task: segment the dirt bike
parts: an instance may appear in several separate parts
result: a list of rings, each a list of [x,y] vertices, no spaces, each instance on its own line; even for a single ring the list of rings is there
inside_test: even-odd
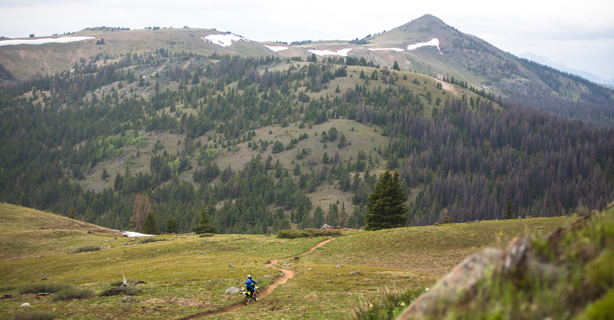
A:
[[[254,301],[258,301],[258,296],[257,291],[258,287],[255,287],[252,294],[247,290],[244,292],[245,296],[244,301],[245,305],[248,305],[253,298]]]

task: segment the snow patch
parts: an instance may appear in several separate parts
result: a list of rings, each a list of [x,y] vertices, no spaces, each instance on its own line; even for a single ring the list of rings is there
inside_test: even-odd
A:
[[[231,46],[233,41],[236,42],[243,41],[247,42],[248,40],[242,37],[232,34],[214,34],[203,37],[200,38],[206,42],[207,42],[225,47],[227,47]]]
[[[307,50],[310,52],[315,54],[319,56],[333,55],[344,56],[344,57],[348,56],[349,51],[353,50],[351,49],[353,48],[344,48],[346,49],[341,49],[337,51],[323,50]]]
[[[263,45],[267,48],[275,52],[287,50],[288,48],[289,47],[281,46],[273,46]]]
[[[369,50],[374,51],[391,51],[402,52],[406,50],[399,48],[369,48]]]
[[[30,45],[36,45],[52,43],[66,43],[82,41],[86,40],[95,39],[95,37],[79,36],[75,37],[68,37],[52,38],[30,39],[26,39],[6,40],[0,41],[0,46],[17,45],[25,44]]]
[[[434,38],[427,42],[418,43],[409,45],[407,48],[407,50],[413,50],[426,46],[436,46],[441,54],[443,54],[442,53],[439,47],[439,42],[438,38]]]
[[[156,235],[154,235],[144,234],[136,232],[126,231],[122,231],[121,234],[122,236],[131,237],[152,237]]]

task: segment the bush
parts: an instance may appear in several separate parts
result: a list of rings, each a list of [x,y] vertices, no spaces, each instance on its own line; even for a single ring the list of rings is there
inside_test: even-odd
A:
[[[47,293],[54,293],[59,291],[65,288],[70,285],[57,283],[47,282],[40,282],[36,283],[27,284],[21,287],[17,290],[18,294],[26,294]]]
[[[153,237],[144,237],[146,238],[139,239],[138,243],[141,244],[149,243],[159,241]]]
[[[64,289],[57,292],[52,298],[53,301],[64,300],[76,299],[80,299],[87,298],[93,295],[92,291],[88,289],[69,286]]]
[[[341,231],[337,229],[321,229],[309,228],[311,229],[295,230],[291,229],[287,230],[282,230],[277,232],[277,238],[299,238],[303,237],[324,236],[331,236],[336,235],[341,233]]]
[[[358,308],[354,307],[354,313],[355,319],[365,320],[368,319],[395,319],[409,304],[423,293],[425,289],[409,289],[404,292],[392,292],[387,289],[382,298],[378,301],[366,302],[361,305]]]
[[[90,245],[82,247],[81,247],[72,252],[70,252],[71,254],[73,253],[88,252],[93,251],[97,251],[101,249],[100,246]]]
[[[204,234],[200,234],[199,237],[210,237],[214,236],[214,233],[202,233]]]
[[[13,315],[13,319],[16,320],[50,320],[55,318],[56,314],[55,313],[50,311],[46,311],[36,310],[37,311],[22,312],[14,313]]]
[[[282,230],[277,232],[277,238],[288,238],[290,239],[295,238],[308,237],[312,236],[312,234],[306,230],[294,230],[291,229],[287,230]]]

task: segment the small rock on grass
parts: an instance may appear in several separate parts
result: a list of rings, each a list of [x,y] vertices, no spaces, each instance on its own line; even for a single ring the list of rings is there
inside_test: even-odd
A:
[[[124,297],[121,301],[124,302],[132,302],[134,301],[133,297],[129,296]]]
[[[355,275],[360,274],[363,272],[360,270],[352,272],[351,271],[350,275]]]
[[[240,289],[233,286],[232,286],[226,290],[225,293],[234,294],[236,294],[240,292]]]

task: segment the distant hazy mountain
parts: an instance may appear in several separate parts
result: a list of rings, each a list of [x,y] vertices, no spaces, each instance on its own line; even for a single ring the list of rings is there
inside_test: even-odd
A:
[[[561,71],[580,76],[595,83],[610,86],[614,86],[614,78],[604,80],[593,74],[589,72],[580,70],[576,70],[568,67],[565,63],[559,62],[554,62],[547,58],[543,56],[539,56],[531,52],[527,52],[518,56],[556,69]]]

